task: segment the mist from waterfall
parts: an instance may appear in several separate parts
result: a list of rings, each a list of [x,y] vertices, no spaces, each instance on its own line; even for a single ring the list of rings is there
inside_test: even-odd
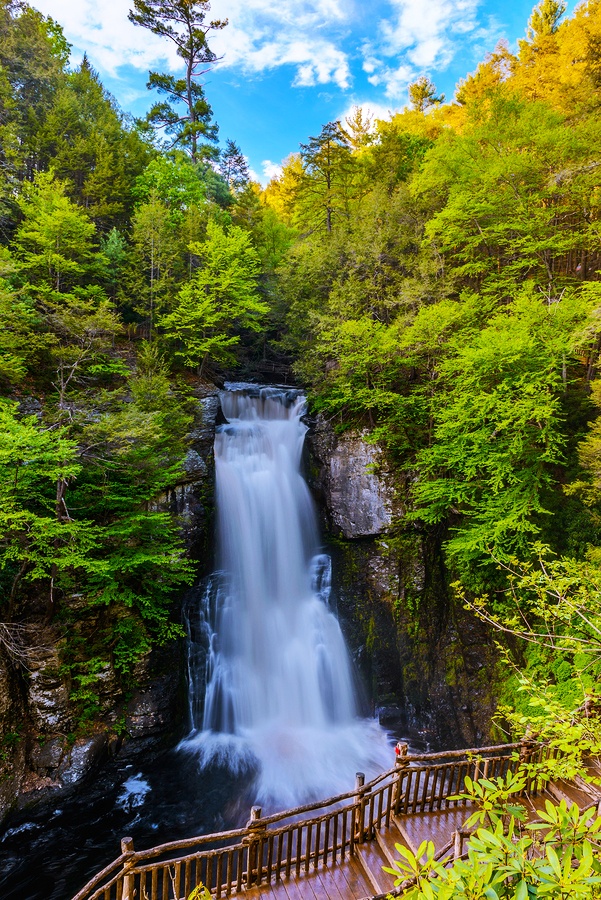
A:
[[[351,789],[358,769],[370,776],[392,765],[392,756],[386,735],[375,720],[359,718],[352,667],[338,621],[330,608],[330,560],[319,552],[316,516],[310,492],[299,470],[306,427],[302,420],[306,402],[298,391],[235,385],[221,394],[221,405],[227,424],[218,427],[215,442],[216,488],[219,570],[208,580],[202,604],[190,618],[190,631],[194,633],[189,660],[191,733],[179,748],[198,754],[201,767],[216,762],[238,773],[247,768],[257,774],[253,788],[256,800],[268,808],[283,808]]]

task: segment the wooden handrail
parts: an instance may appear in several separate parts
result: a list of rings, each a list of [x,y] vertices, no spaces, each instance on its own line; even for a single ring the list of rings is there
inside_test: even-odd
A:
[[[124,863],[132,854],[122,854],[116,859],[95,875],[73,898],[73,900],[82,900],[89,896],[89,892],[94,888],[115,869],[121,869]]]
[[[497,752],[505,752],[519,749],[524,746],[525,741],[509,744],[449,751],[441,751],[433,753],[413,754],[407,754],[403,759],[407,762],[431,761],[431,760],[459,758]]]
[[[149,888],[153,900],[158,900],[158,884],[162,884],[161,897],[169,896],[168,880],[172,882],[174,891],[193,889],[203,878],[218,897],[258,884],[282,877],[316,868],[328,858],[344,860],[346,853],[354,856],[357,844],[370,839],[378,828],[389,823],[392,814],[400,812],[399,803],[407,814],[448,804],[448,796],[455,794],[463,777],[475,766],[477,778],[479,761],[486,757],[497,767],[511,764],[510,753],[523,747],[521,743],[425,754],[402,754],[395,766],[365,784],[359,779],[353,791],[263,817],[259,808],[254,808],[252,820],[243,828],[164,843],[143,851],[128,850],[92,878],[72,900],[130,900],[129,895],[143,896],[141,887],[133,888],[134,883]],[[429,773],[433,773],[432,786],[428,795]]]

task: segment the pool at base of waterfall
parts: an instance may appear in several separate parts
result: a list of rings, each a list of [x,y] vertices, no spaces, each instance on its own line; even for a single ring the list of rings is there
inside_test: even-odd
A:
[[[68,798],[63,797],[55,806],[48,802],[33,809],[12,816],[0,838],[0,897],[4,900],[70,900],[91,877],[119,855],[121,837],[133,837],[135,849],[142,850],[165,842],[238,827],[248,822],[251,807],[256,801],[256,776],[251,768],[234,775],[229,765],[209,764],[201,771],[194,754],[183,753],[175,747],[152,759],[128,759],[125,750]],[[433,749],[418,733],[412,735],[402,730],[396,737],[408,741],[415,752]],[[345,792],[354,788],[354,773],[350,782],[344,785]],[[394,755],[391,749],[387,767],[394,765]]]

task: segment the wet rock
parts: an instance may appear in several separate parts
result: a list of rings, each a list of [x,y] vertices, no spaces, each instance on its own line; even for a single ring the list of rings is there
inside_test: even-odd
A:
[[[190,450],[187,454],[183,466],[187,476],[196,478],[199,477],[205,477],[207,473],[207,465],[204,459],[194,450]]]
[[[215,428],[220,412],[219,391],[214,390],[203,397],[199,397],[198,404],[198,411],[190,435],[193,447],[203,458],[212,450]]]
[[[380,447],[367,441],[368,433],[351,431],[338,436],[322,417],[318,417],[308,439],[314,462],[312,472],[314,487],[321,493],[329,514],[333,528],[345,538],[354,539],[379,535],[387,532],[397,511],[396,490],[383,453]]]
[[[216,425],[220,413],[219,392],[203,387],[197,390],[198,400],[195,418],[189,435],[190,445],[183,464],[181,482],[175,485],[157,498],[153,505],[155,509],[169,512],[179,517],[181,532],[188,550],[193,557],[202,557],[206,552],[211,531],[214,476],[213,447]]]
[[[336,597],[342,626],[372,701],[371,713],[379,707],[382,721],[401,721],[410,733],[428,734],[428,742],[444,746],[474,746],[489,737],[491,717],[495,709],[494,675],[496,663],[494,643],[486,628],[454,601],[449,590],[441,537],[410,527],[399,528],[410,502],[410,474],[391,471],[381,448],[368,442],[368,433],[350,431],[338,436],[327,422],[319,416],[309,423],[309,481],[323,510],[325,527],[336,540],[333,547]],[[386,538],[394,529],[394,540]]]
[[[127,707],[125,725],[128,735],[132,738],[161,734],[173,728],[175,716],[178,710],[174,698],[178,690],[179,674],[175,672],[155,679],[150,687],[136,692]]]
[[[139,661],[134,675],[140,688],[126,705],[123,688],[109,660],[94,672],[95,722],[86,726],[81,717],[82,707],[71,697],[73,688],[61,654],[63,632],[43,624],[47,614],[47,597],[31,595],[26,613],[30,618],[31,636],[27,675],[16,665],[5,666],[0,654],[0,823],[9,811],[69,793],[108,758],[117,755],[135,759],[137,754],[147,756],[171,740],[175,729],[181,727],[183,703],[183,669],[181,645],[173,641]],[[178,482],[155,501],[154,508],[178,514],[185,542],[191,559],[210,559],[214,487],[213,447],[216,424],[221,414],[218,389],[204,383],[195,389],[196,413],[189,436],[189,446]],[[108,625],[106,608],[91,609],[84,594],[74,593],[61,598],[73,634],[82,642]],[[34,415],[41,413],[41,402],[31,397],[22,402],[22,413]],[[66,736],[86,728],[95,733],[80,738],[71,746]]]
[[[31,764],[36,773],[40,776],[49,776],[54,771],[58,769],[67,751],[66,741],[64,737],[59,736],[33,747],[30,757]]]
[[[0,823],[13,807],[26,771],[26,742],[22,732],[23,716],[22,700],[16,685],[13,671],[0,655]]]
[[[77,740],[68,753],[59,768],[60,780],[63,786],[72,786],[83,780],[106,756],[108,740],[106,733],[101,733],[90,738]]]
[[[35,649],[30,658],[30,674],[27,692],[28,705],[33,724],[42,733],[54,733],[58,731],[69,731],[71,723],[71,712],[69,704],[69,691],[60,671],[61,662],[58,644],[47,643],[43,646]]]

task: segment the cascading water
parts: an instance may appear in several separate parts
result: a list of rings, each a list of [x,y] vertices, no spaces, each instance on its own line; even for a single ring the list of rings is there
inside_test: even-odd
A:
[[[256,771],[255,796],[266,808],[282,808],[351,789],[358,769],[371,776],[391,765],[391,751],[385,733],[374,720],[358,718],[351,665],[339,624],[329,607],[330,560],[318,551],[316,516],[308,488],[299,470],[306,428],[301,419],[305,406],[301,393],[284,389],[231,385],[220,397],[227,424],[218,427],[215,442],[219,570],[209,579],[202,607],[191,621],[190,704],[192,732],[179,748],[197,753],[202,766],[215,762],[227,765],[234,773],[248,768]],[[204,705],[201,692],[206,683]]]

